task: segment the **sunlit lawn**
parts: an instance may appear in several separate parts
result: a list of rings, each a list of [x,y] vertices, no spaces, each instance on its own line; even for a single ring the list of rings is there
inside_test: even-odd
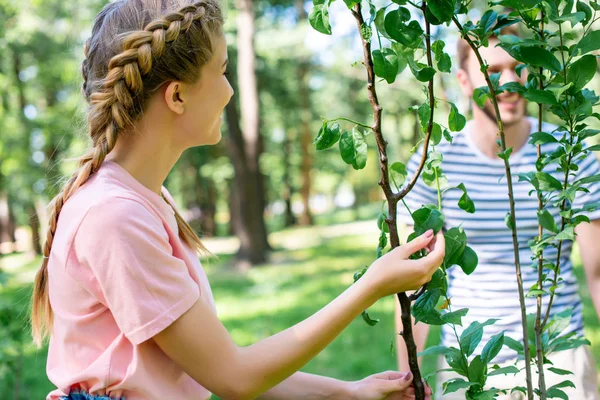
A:
[[[208,263],[206,267],[216,300],[220,317],[237,343],[241,345],[248,345],[291,326],[309,316],[327,303],[351,284],[353,273],[371,261],[374,255],[377,238],[374,234],[365,234],[361,224],[362,234],[339,236],[340,232],[353,232],[350,228],[341,227],[337,230],[307,229],[290,230],[274,235],[272,241],[277,249],[273,254],[269,264],[256,268],[245,274],[238,273],[229,266],[230,256],[226,254],[219,260]],[[343,334],[303,369],[308,372],[322,374],[346,380],[359,379],[373,373],[395,368],[394,354],[389,347],[394,337],[393,322],[393,298],[387,298],[377,303],[370,311],[372,317],[380,319],[380,323],[374,327],[367,326],[360,318],[354,321]],[[45,351],[37,352],[31,347],[25,358],[23,399],[42,399],[52,387],[45,377]],[[585,304],[585,319],[587,326],[587,336],[593,344],[600,343],[600,329],[586,285],[582,285],[582,293]],[[4,293],[25,309],[29,295],[29,286],[15,280]],[[13,398],[10,381],[0,381],[1,398]],[[424,368],[425,375],[434,368],[434,358],[426,358]],[[21,273],[33,270],[38,262],[30,262],[18,269]],[[22,256],[10,256],[3,259],[4,265],[17,263]],[[434,343],[439,335],[439,330],[435,330],[428,340],[430,344]],[[600,360],[600,346],[594,346],[595,359]],[[31,274],[25,273],[21,280],[30,279]],[[583,280],[583,271],[578,267],[577,272]]]

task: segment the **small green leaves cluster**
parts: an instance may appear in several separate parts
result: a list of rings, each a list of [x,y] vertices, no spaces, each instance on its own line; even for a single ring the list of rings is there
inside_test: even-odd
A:
[[[362,169],[366,166],[368,150],[366,140],[366,135],[358,126],[354,126],[351,130],[342,132],[339,124],[335,122],[324,120],[321,128],[314,142],[317,150],[324,150],[330,148],[339,142],[339,149],[341,157],[345,163],[349,164],[356,170]]]

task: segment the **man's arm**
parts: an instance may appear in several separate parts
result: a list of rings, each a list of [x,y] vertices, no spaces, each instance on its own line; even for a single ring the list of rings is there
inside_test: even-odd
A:
[[[590,293],[598,316],[600,319],[600,247],[598,244],[598,238],[600,238],[600,220],[596,219],[588,223],[581,223],[576,228],[576,239],[579,246],[582,260]]]

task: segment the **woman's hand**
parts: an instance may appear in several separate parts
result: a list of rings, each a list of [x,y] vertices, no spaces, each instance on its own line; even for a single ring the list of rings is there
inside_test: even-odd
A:
[[[398,247],[376,260],[369,268],[362,279],[366,279],[372,286],[378,298],[393,294],[417,289],[429,281],[434,273],[442,263],[445,255],[445,244],[444,237],[441,231],[435,237],[431,229],[410,242]],[[409,256],[422,249],[427,249],[430,253],[419,260],[409,260]]]
[[[359,381],[351,383],[352,399],[369,400],[411,400],[415,398],[414,393],[414,388],[412,384],[412,376],[411,372],[405,373],[389,371],[373,375]],[[432,392],[428,386],[425,386],[425,400],[431,400]]]

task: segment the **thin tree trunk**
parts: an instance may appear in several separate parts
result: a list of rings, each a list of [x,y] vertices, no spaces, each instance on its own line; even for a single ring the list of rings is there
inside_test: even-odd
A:
[[[293,190],[290,174],[291,166],[290,162],[291,152],[291,145],[294,135],[292,135],[291,130],[288,129],[284,137],[283,150],[283,159],[282,161],[284,166],[283,181],[283,189],[282,198],[285,203],[285,227],[293,226],[297,221],[292,209],[291,201]]]
[[[237,257],[238,267],[242,269],[248,268],[252,265],[262,263],[267,260],[267,254],[270,249],[267,239],[267,233],[264,218],[264,201],[261,192],[263,185],[261,181],[258,160],[260,153],[260,144],[258,126],[258,98],[254,65],[255,57],[253,43],[254,23],[252,9],[252,2],[248,0],[235,0],[238,11],[238,62],[239,90],[244,129],[241,129],[236,96],[227,105],[225,111],[230,140],[226,141],[235,172],[233,189],[231,193],[232,223],[236,234],[240,240],[240,247]],[[230,80],[234,89],[236,85],[235,75]]]
[[[27,138],[27,144],[29,141],[30,132],[28,120],[25,115],[26,100],[23,82],[20,80],[19,76],[22,69],[21,62],[21,57],[18,49],[12,47],[13,72],[17,88],[20,111],[20,119]],[[32,200],[26,200],[25,209],[29,216],[29,224],[31,231],[31,247],[36,254],[41,255],[41,249],[40,226],[39,219],[36,213],[36,209]]]
[[[42,255],[41,247],[40,226],[40,222],[37,214],[36,209],[33,204],[29,203],[26,206],[27,213],[29,218],[29,225],[31,232],[31,246],[33,251],[38,255]]]
[[[298,70],[297,70],[299,90],[299,95],[301,107],[301,142],[302,162],[301,167],[302,175],[301,196],[302,194],[303,210],[299,220],[299,224],[304,226],[313,224],[313,218],[310,209],[311,175],[312,162],[311,151],[311,147],[312,137],[310,128],[311,112],[309,86],[308,88],[307,78],[309,67],[309,62],[305,58],[298,61]],[[303,0],[296,0],[296,7],[299,23],[307,20],[307,15],[304,9],[304,4]]]

